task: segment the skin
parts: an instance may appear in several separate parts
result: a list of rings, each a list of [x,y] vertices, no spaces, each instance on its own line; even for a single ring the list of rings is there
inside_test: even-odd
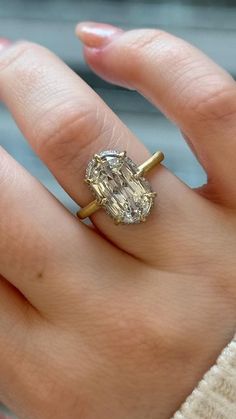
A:
[[[92,217],[93,229],[83,225],[70,213],[36,180],[1,148],[0,153],[0,318],[0,399],[22,419],[105,419],[168,419],[179,407],[233,336],[235,331],[236,320],[236,189],[235,185],[236,85],[232,78],[203,54],[182,40],[159,30],[137,30],[125,32],[110,26],[88,22],[78,25],[77,34],[85,44],[85,56],[88,63],[100,76],[114,83],[138,90],[163,111],[184,133],[190,145],[208,174],[208,184],[198,190],[192,190],[161,165],[148,177],[159,196],[154,209],[146,223],[133,226],[116,226],[102,210]],[[0,57],[0,94],[28,141],[72,198],[82,207],[92,199],[83,179],[87,162],[96,151],[113,148],[124,150],[139,164],[150,155],[148,151],[92,90],[60,60],[43,47],[26,42],[20,42],[2,50]]]

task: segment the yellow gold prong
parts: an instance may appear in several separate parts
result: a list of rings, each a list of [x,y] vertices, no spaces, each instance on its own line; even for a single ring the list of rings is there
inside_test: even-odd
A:
[[[88,178],[85,178],[84,181],[86,183],[89,185],[92,183],[92,179]]]
[[[123,221],[121,219],[115,219],[114,223],[116,224],[114,225],[118,225]]]
[[[145,193],[144,196],[148,197],[152,197],[155,198],[157,196],[157,192],[147,192],[149,193]]]
[[[94,158],[98,163],[102,163],[103,161],[101,157],[97,154],[96,155],[95,153]]]
[[[137,179],[141,177],[142,176],[142,172],[138,169],[138,171],[134,174],[134,178]]]
[[[104,197],[104,198],[99,199],[101,200],[97,200],[97,203],[101,206],[103,206],[107,203],[108,199]]]
[[[126,157],[127,152],[125,151],[123,151],[119,153],[119,156],[122,158]]]

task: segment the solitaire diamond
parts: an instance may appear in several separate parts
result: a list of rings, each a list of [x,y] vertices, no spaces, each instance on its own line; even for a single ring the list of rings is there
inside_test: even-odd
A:
[[[117,223],[132,224],[144,221],[149,214],[153,205],[156,193],[152,192],[150,184],[139,172],[138,166],[127,156],[125,152],[112,151],[105,151],[95,155],[89,163],[87,168],[85,181],[89,184],[91,190],[95,196],[97,201],[115,221]]]

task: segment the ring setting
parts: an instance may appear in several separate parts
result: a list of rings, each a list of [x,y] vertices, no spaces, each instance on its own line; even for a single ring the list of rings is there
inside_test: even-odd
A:
[[[80,219],[87,218],[100,209],[103,208],[110,217],[114,220],[115,224],[135,224],[146,221],[153,207],[156,194],[152,189],[148,180],[144,177],[147,173],[164,159],[163,153],[158,151],[146,161],[139,166],[127,155],[126,151],[108,150],[94,155],[88,164],[85,177],[85,181],[88,185],[95,199],[85,207],[80,209],[77,215]]]

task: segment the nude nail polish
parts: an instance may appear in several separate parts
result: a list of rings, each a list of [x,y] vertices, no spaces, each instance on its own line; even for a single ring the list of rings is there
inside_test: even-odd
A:
[[[76,30],[76,34],[85,45],[92,48],[100,48],[106,45],[119,35],[123,33],[123,30],[114,26],[108,24],[92,22],[82,22],[77,25]]]

